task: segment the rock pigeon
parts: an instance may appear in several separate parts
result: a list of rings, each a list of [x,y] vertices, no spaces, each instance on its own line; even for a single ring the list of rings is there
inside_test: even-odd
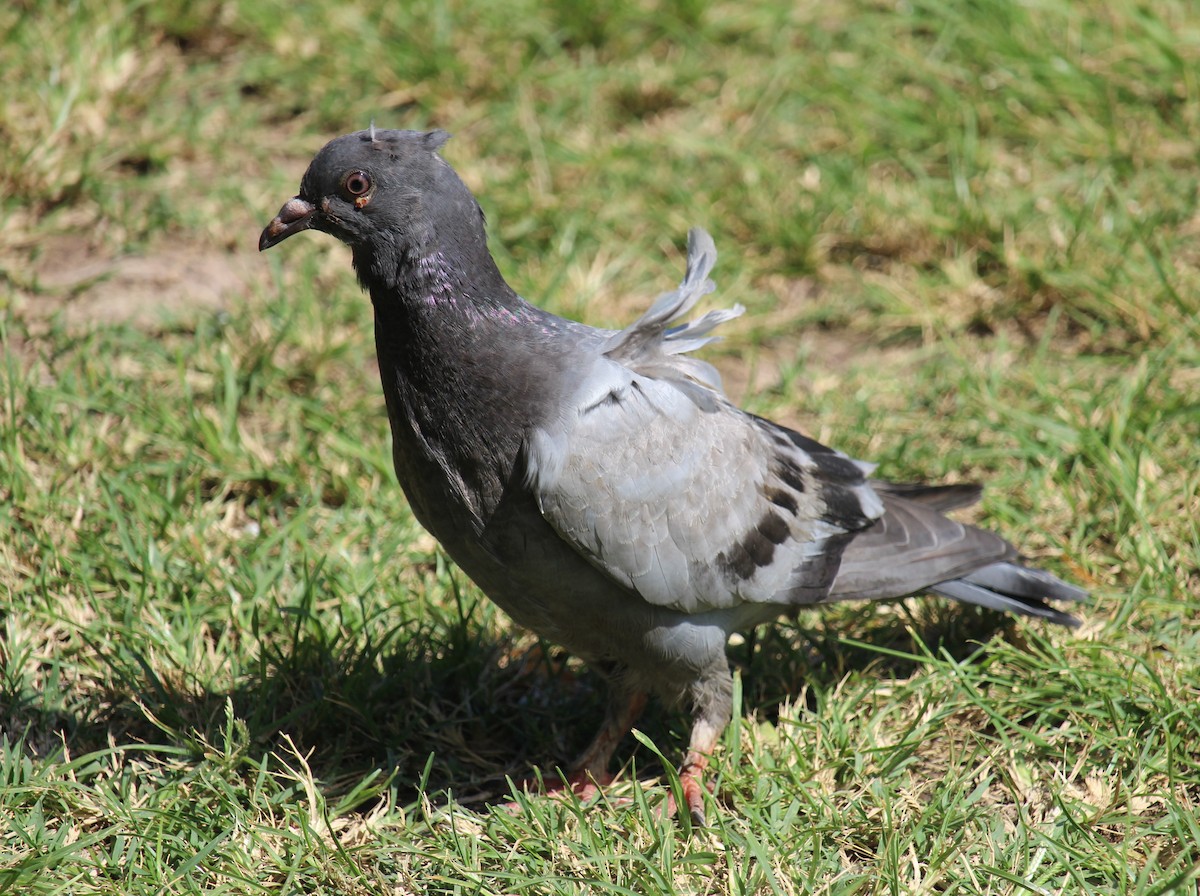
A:
[[[371,129],[328,142],[308,166],[297,196],[287,201],[260,236],[261,251],[309,228],[333,235],[351,248],[356,276],[373,303],[377,351],[399,482],[416,516],[474,582],[519,624],[579,655],[604,677],[611,692],[601,730],[576,762],[565,784],[581,794],[607,782],[610,757],[652,695],[691,707],[693,726],[680,777],[686,810],[704,824],[703,773],[731,713],[732,680],[725,649],[730,635],[811,605],[847,600],[879,600],[925,592],[1072,626],[1078,622],[1045,601],[1083,601],[1087,592],[1022,563],[1015,548],[1000,537],[943,515],[978,499],[978,486],[894,483],[872,478],[874,467],[731,404],[713,367],[688,355],[711,340],[712,329],[742,312],[739,306],[678,323],[713,287],[715,247],[703,229],[689,232],[685,275],[678,288],[660,296],[637,322],[616,332],[561,318],[526,302],[506,283],[488,250],[482,208],[440,153],[447,133]]]

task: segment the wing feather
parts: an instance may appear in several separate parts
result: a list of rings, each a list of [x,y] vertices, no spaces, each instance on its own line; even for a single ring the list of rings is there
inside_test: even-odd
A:
[[[846,533],[868,526],[883,508],[865,477],[872,468],[731,405],[723,393],[715,369],[683,354],[710,341],[712,328],[742,312],[740,308],[710,312],[695,322],[671,326],[713,287],[707,277],[716,255],[708,234],[694,229],[689,235],[688,270],[679,288],[660,297],[639,321],[608,338],[580,373],[578,389],[552,419],[531,431],[526,442],[527,474],[543,515],[559,535],[596,566],[652,604],[694,613],[746,603],[786,603],[819,601],[829,589]]]

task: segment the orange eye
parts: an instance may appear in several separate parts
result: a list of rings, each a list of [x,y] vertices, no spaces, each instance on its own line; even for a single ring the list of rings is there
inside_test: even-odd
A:
[[[370,190],[372,185],[369,177],[365,172],[356,170],[351,172],[344,178],[343,185],[347,193],[355,197],[362,197]]]

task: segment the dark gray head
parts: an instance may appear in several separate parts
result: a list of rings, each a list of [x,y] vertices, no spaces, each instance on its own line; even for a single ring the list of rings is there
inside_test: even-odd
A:
[[[404,278],[403,269],[436,252],[458,267],[495,269],[486,249],[482,212],[471,193],[437,152],[450,136],[442,130],[427,132],[373,129],[335,138],[315,156],[303,178],[299,194],[286,203],[260,236],[260,250],[266,249],[303,230],[314,229],[331,234],[351,247],[361,280],[369,287]]]

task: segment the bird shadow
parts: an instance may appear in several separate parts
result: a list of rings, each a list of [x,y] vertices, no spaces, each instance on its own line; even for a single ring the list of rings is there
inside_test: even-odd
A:
[[[867,674],[885,682],[911,678],[932,657],[946,657],[960,664],[983,658],[994,639],[1013,628],[1013,617],[935,599],[890,602],[882,607],[872,604],[845,604],[759,627],[741,644],[730,647],[731,664],[741,671],[744,707],[771,721],[777,721],[780,706],[802,694],[809,712],[821,712],[821,702],[850,674]]]
[[[330,799],[343,797],[368,778],[387,782],[399,800],[488,805],[512,799],[508,780],[526,779],[538,767],[547,781],[589,742],[604,714],[604,680],[561,651],[523,635],[495,637],[465,618],[448,632],[411,631],[376,644],[354,639],[301,638],[281,645],[260,641],[260,655],[232,689],[197,688],[184,674],[164,674],[136,656],[110,659],[111,679],[92,707],[78,712],[38,712],[32,700],[21,714],[26,732],[63,741],[73,754],[131,744],[190,748],[196,756],[273,756],[280,764],[299,753]],[[808,613],[803,621],[768,625],[731,648],[731,663],[742,672],[745,711],[774,718],[780,704],[803,692],[813,713],[846,674],[869,671],[883,679],[909,676],[920,666],[922,654],[943,651],[963,662],[982,650],[1006,618],[991,614],[946,610],[878,613],[868,606],[854,612],[849,628],[844,612],[833,621]],[[652,705],[638,727],[669,756],[682,752],[690,723],[683,712]],[[660,762],[629,736],[615,754],[615,767],[655,768]],[[365,796],[361,809],[380,797],[378,787]]]

